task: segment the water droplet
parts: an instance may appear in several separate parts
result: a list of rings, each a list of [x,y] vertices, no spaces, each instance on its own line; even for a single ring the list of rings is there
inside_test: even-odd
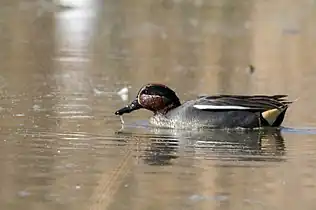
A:
[[[124,120],[122,115],[120,115],[121,124],[123,125],[124,124]]]

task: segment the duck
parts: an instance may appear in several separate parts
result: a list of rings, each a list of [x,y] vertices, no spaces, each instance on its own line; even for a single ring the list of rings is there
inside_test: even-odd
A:
[[[114,113],[120,116],[141,109],[145,109],[154,113],[149,122],[154,126],[170,128],[182,128],[186,129],[191,128],[243,128],[247,129],[262,128],[276,128],[280,127],[284,119],[287,108],[293,101],[287,100],[288,95],[231,95],[221,94],[209,96],[201,96],[189,101],[182,103],[174,91],[165,85],[161,84],[150,83],[141,87],[137,94],[135,99],[129,104]]]

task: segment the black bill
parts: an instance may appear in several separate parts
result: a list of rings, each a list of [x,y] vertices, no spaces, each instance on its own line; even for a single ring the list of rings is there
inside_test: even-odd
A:
[[[126,106],[120,109],[115,112],[115,115],[122,115],[126,113],[130,113],[131,112],[139,109],[143,107],[139,104],[137,99],[136,98],[133,102]]]

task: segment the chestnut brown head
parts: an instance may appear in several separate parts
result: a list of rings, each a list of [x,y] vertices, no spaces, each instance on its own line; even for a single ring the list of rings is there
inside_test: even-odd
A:
[[[168,112],[168,111],[177,107],[181,105],[179,98],[176,96],[175,92],[166,86],[161,84],[150,84],[143,86],[139,91],[135,100],[130,103],[130,104],[119,110],[114,113],[117,115],[122,115],[126,113],[129,113],[135,110],[142,108],[149,110],[155,113],[159,113],[164,114]]]

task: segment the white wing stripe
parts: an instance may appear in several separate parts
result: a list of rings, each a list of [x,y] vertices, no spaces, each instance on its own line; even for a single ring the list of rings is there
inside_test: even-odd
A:
[[[195,105],[192,107],[199,109],[204,110],[208,109],[206,110],[227,110],[225,109],[230,110],[247,110],[252,109],[251,107],[235,106],[225,106],[209,105]]]

